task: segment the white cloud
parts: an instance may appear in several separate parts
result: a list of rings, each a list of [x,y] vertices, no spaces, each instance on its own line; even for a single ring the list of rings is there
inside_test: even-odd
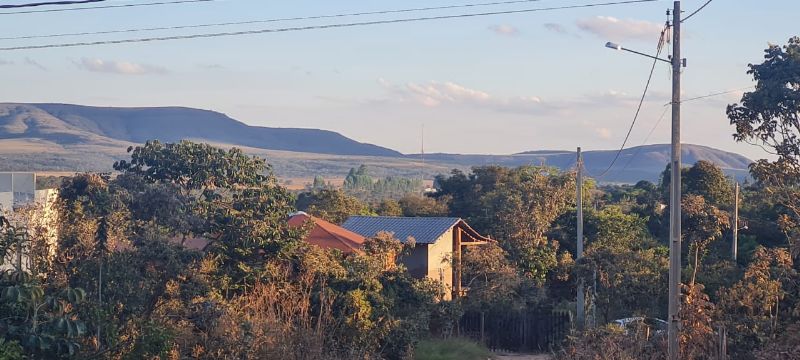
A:
[[[597,128],[596,127],[595,132],[599,138],[604,139],[610,139],[612,136],[612,132],[610,129],[606,128]]]
[[[519,30],[516,28],[510,25],[503,24],[501,25],[496,25],[489,27],[489,31],[490,30],[499,35],[510,36],[514,36],[519,34]]]
[[[151,65],[141,64],[124,61],[105,60],[94,58],[82,58],[80,62],[76,62],[76,65],[80,68],[87,71],[128,75],[161,74],[167,73],[167,69],[160,67]]]
[[[453,82],[444,82],[432,81],[425,83],[408,83],[404,85],[394,84],[380,77],[377,81],[380,85],[389,92],[391,97],[389,101],[404,103],[414,103],[427,107],[456,106],[467,106],[486,109],[494,111],[532,114],[556,109],[553,105],[546,104],[539,97],[533,96],[500,97],[492,95],[485,91],[469,88]]]
[[[624,20],[608,16],[598,16],[591,18],[578,20],[576,24],[581,30],[595,35],[605,40],[614,41],[636,40],[652,42],[657,41],[660,33],[665,25],[647,21],[630,19]]]
[[[11,61],[5,60],[4,59],[0,59],[0,66],[6,65],[10,65],[15,64]]]

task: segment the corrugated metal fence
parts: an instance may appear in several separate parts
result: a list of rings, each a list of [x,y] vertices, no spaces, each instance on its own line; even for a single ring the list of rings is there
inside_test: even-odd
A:
[[[513,311],[501,313],[466,312],[460,322],[460,334],[481,342],[493,350],[524,351],[547,351],[562,343],[570,331],[570,315],[566,312],[546,310],[530,310],[526,311]]]

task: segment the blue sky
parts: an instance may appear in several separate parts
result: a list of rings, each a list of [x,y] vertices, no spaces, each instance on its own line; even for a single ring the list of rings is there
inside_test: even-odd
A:
[[[635,50],[654,52],[659,28],[664,24],[671,1],[422,22],[192,40],[0,52],[0,102],[60,102],[104,106],[188,106],[219,111],[251,125],[331,129],[353,138],[407,152],[420,151],[420,132],[424,123],[426,152],[507,153],[539,149],[610,149],[619,147],[632,118],[651,63],[648,59],[603,48],[606,41],[615,41]],[[746,64],[760,61],[767,43],[783,44],[798,32],[795,22],[800,0],[717,0],[685,24],[684,53],[689,65],[684,72],[684,97],[693,97],[750,85]],[[0,15],[0,37],[210,23],[476,3],[481,0],[406,0],[402,1],[310,0],[278,1],[252,0],[223,0],[206,3],[52,13]],[[0,40],[0,47],[50,43],[288,27],[475,12],[535,8],[603,2],[599,0],[543,0],[533,3],[408,14],[382,15],[138,33],[43,39]],[[737,100],[740,93],[683,104],[683,141],[738,152],[755,159],[766,156],[759,148],[733,142],[724,106]],[[662,113],[670,91],[669,67],[659,65],[637,127],[633,130],[630,145],[641,144]],[[669,142],[669,113],[647,142]],[[685,0],[682,7],[691,12],[705,0]],[[109,0],[111,5],[150,1]]]

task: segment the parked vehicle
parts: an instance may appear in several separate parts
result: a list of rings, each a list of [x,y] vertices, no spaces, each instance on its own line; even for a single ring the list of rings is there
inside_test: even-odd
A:
[[[667,332],[668,327],[668,323],[662,319],[643,317],[631,317],[629,318],[618,319],[611,322],[611,325],[616,326],[624,330],[626,334],[636,333],[640,331],[649,331],[648,334],[659,335]]]

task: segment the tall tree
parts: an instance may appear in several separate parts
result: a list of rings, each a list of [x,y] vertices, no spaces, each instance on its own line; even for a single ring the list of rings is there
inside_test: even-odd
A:
[[[787,211],[787,216],[793,217],[792,221],[784,223],[789,240],[795,251],[795,256],[799,255],[800,232],[796,224],[800,223],[800,37],[792,37],[785,46],[771,45],[765,50],[764,62],[760,64],[750,64],[748,72],[756,82],[755,91],[744,93],[740,103],[729,105],[727,109],[728,117],[736,129],[734,140],[760,146],[772,155],[777,156],[777,160],[762,159],[751,165],[750,170],[757,183],[766,191],[773,194]]]
[[[315,216],[337,224],[342,224],[349,216],[356,215],[375,215],[369,206],[353,196],[347,195],[344,191],[335,189],[331,190],[326,189],[322,190],[299,194],[296,205],[299,210],[305,211]]]
[[[727,208],[733,205],[733,185],[730,180],[726,177],[721,168],[709,161],[701,160],[684,172],[683,178],[687,194],[700,195],[708,202],[714,206]]]

